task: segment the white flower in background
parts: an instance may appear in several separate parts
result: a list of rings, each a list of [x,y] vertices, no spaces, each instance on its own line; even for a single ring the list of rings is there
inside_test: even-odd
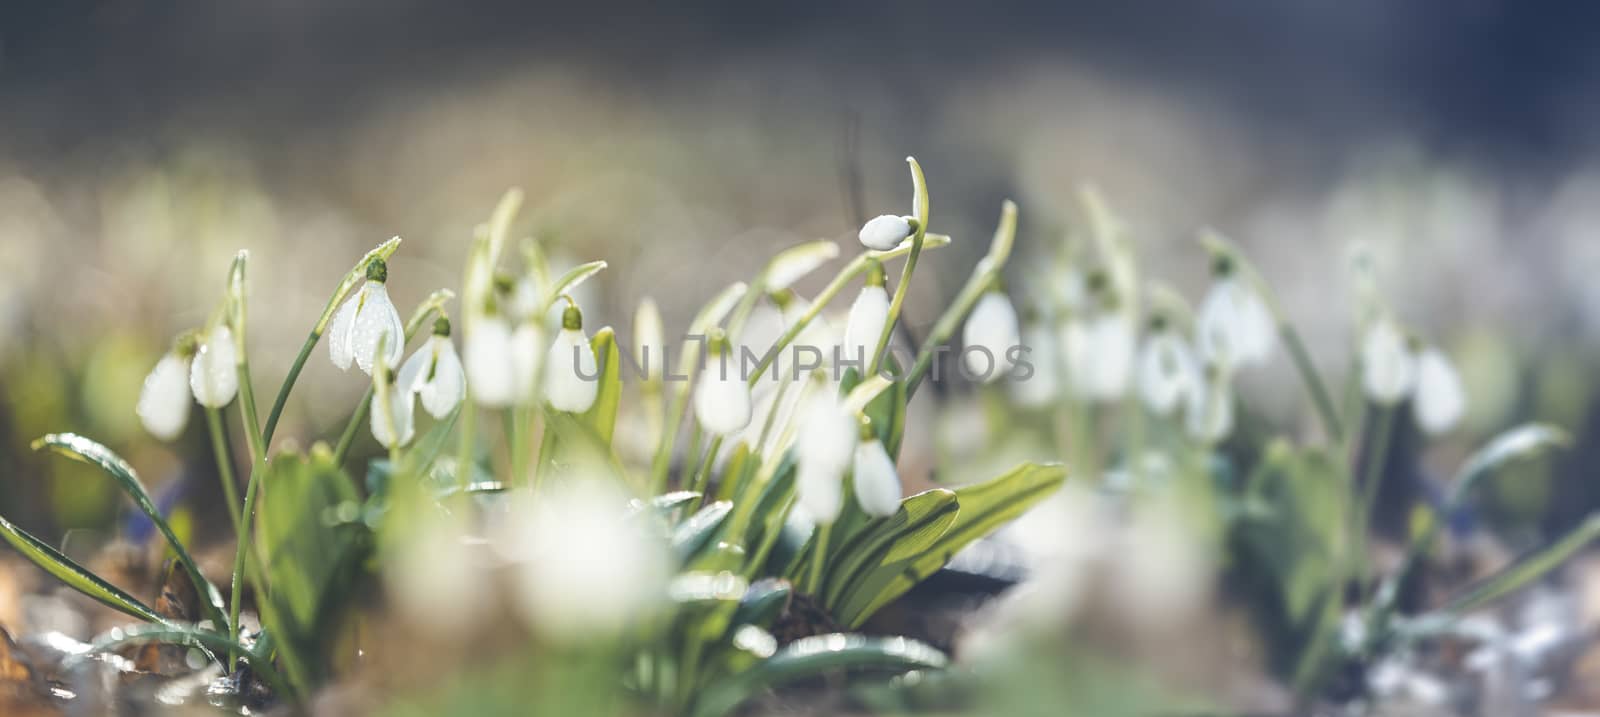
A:
[[[1369,399],[1381,405],[1392,405],[1404,399],[1415,386],[1417,373],[1416,358],[1399,326],[1391,318],[1383,317],[1375,321],[1368,329],[1362,340],[1361,355],[1363,384]]]
[[[1232,431],[1234,420],[1234,411],[1231,379],[1221,367],[1213,364],[1204,370],[1200,386],[1189,392],[1186,410],[1186,431],[1192,439],[1205,444],[1215,444],[1225,439]]]
[[[512,320],[520,322],[527,321],[537,321],[542,319],[541,314],[543,306],[543,295],[537,278],[531,274],[526,274],[511,284],[509,295],[509,314]]]
[[[841,350],[842,359],[849,361],[870,361],[888,318],[890,298],[885,286],[885,275],[881,264],[873,262],[867,281],[850,308]]]
[[[1015,403],[1023,407],[1036,408],[1052,404],[1058,399],[1061,390],[1060,373],[1060,359],[1057,349],[1057,340],[1048,323],[1041,321],[1031,321],[1022,330],[1022,344],[1027,347],[1026,361],[1032,366],[1031,376],[1020,368],[1012,374],[1010,384],[1010,396]]]
[[[1198,308],[1195,327],[1197,344],[1201,357],[1211,363],[1225,363],[1234,368],[1263,363],[1271,356],[1276,340],[1274,324],[1271,313],[1257,291],[1246,281],[1229,270],[1221,270]]]
[[[797,459],[796,490],[798,503],[815,522],[830,523],[836,519],[842,507],[844,474],[850,467],[857,434],[852,417],[845,412],[836,395],[836,388],[831,382],[817,382],[818,389],[807,398],[795,446]]]
[[[1189,399],[1190,393],[1202,391],[1202,377],[1198,362],[1186,340],[1162,320],[1154,323],[1139,356],[1138,381],[1139,393],[1145,405],[1153,414],[1169,416]]]
[[[511,355],[512,330],[506,319],[496,313],[490,312],[471,325],[464,346],[465,371],[475,401],[484,408],[501,408],[511,405],[515,394]]]
[[[506,546],[517,564],[512,577],[518,590],[517,608],[538,632],[554,639],[587,645],[598,639],[616,638],[660,602],[669,576],[668,557],[663,545],[641,531],[645,521],[626,521],[627,496],[602,476],[568,481],[532,500],[531,495],[517,498],[531,503],[515,514],[529,516],[526,520],[507,521]]]
[[[184,430],[190,414],[192,397],[189,384],[191,358],[195,350],[193,338],[187,336],[178,341],[178,345],[159,361],[144,381],[138,401],[136,411],[145,429],[153,436],[162,441],[172,441]]]
[[[643,373],[646,380],[659,382],[665,373],[666,347],[664,335],[664,326],[658,306],[653,299],[646,297],[640,302],[634,318],[634,342],[635,364]]]
[[[512,401],[518,405],[528,405],[534,400],[541,366],[540,363],[545,354],[544,330],[539,321],[524,321],[511,334],[509,344],[510,375],[512,388]]]
[[[861,244],[870,249],[881,251],[893,249],[913,234],[913,229],[907,218],[893,215],[881,215],[870,220],[862,226],[858,234]]]
[[[1416,391],[1413,406],[1414,417],[1422,430],[1431,435],[1437,435],[1450,430],[1459,422],[1466,409],[1466,396],[1462,380],[1448,357],[1436,348],[1430,347],[1421,352],[1416,361]]]
[[[740,360],[743,351],[758,357],[764,356],[774,345],[784,332],[787,326],[782,312],[777,307],[763,301],[753,307],[739,332],[738,343],[741,348],[741,354],[733,355],[733,360]],[[777,377],[779,361],[775,358],[771,371]]]
[[[1086,334],[1079,357],[1080,364],[1075,383],[1080,395],[1099,401],[1114,401],[1120,399],[1127,391],[1132,378],[1137,340],[1132,320],[1121,312],[1103,311],[1085,324]]]
[[[404,391],[416,394],[427,412],[435,418],[444,418],[462,401],[465,388],[465,379],[461,362],[450,339],[450,322],[442,316],[435,321],[433,333],[428,341],[409,357],[398,373],[397,386]]]
[[[715,435],[729,435],[742,429],[750,423],[752,414],[752,399],[750,390],[740,373],[737,358],[729,355],[724,337],[718,337],[711,340],[712,347],[694,395],[695,415],[703,429]]]
[[[353,361],[363,372],[370,375],[375,364],[375,356],[381,337],[388,336],[385,342],[386,365],[398,365],[404,350],[404,325],[386,290],[387,269],[383,259],[374,259],[368,264],[365,284],[338,309],[328,330],[331,361],[340,369],[347,371]]]
[[[397,382],[385,387],[383,393],[374,393],[371,404],[370,419],[372,433],[379,444],[386,448],[391,448],[409,443],[414,436],[414,405],[415,395]],[[383,413],[386,407],[389,413]]]
[[[854,488],[857,500],[863,511],[871,516],[882,517],[893,515],[898,509],[902,496],[901,485],[893,459],[889,456],[885,447],[869,429],[863,426],[861,438],[857,443],[854,454],[853,471]]]
[[[997,289],[991,289],[980,298],[967,319],[963,328],[963,349],[961,357],[968,377],[988,384],[1008,374],[1014,366],[1010,351],[1021,344],[1017,314],[1007,296]]]
[[[779,253],[768,265],[765,270],[764,285],[770,292],[788,288],[800,279],[839,255],[839,246],[831,241],[820,241],[794,247]]]
[[[197,353],[190,364],[189,383],[195,399],[203,406],[218,408],[225,406],[233,399],[238,390],[238,377],[236,363],[237,353],[231,329],[224,324],[219,324],[201,337]]]
[[[597,361],[588,337],[583,330],[581,313],[576,305],[569,305],[563,313],[562,328],[549,350],[545,375],[545,398],[554,409],[571,413],[582,413],[592,407],[596,399],[599,387]]]

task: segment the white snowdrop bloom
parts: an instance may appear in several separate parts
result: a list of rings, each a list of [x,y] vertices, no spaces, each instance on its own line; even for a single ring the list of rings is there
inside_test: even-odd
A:
[[[1105,311],[1088,321],[1086,343],[1082,358],[1080,387],[1082,395],[1096,401],[1114,401],[1120,399],[1127,391],[1133,372],[1137,340],[1132,320],[1120,312]]]
[[[1270,358],[1276,341],[1274,323],[1271,314],[1262,298],[1245,280],[1231,273],[1226,273],[1217,278],[1200,304],[1196,318],[1195,330],[1199,353],[1205,360],[1237,367],[1263,363]]]
[[[754,306],[739,332],[738,343],[741,353],[731,355],[730,361],[738,361],[744,352],[759,357],[764,356],[774,345],[784,332],[787,326],[782,313],[778,308],[770,304],[763,302]],[[772,371],[776,377],[778,364],[775,358]]]
[[[541,360],[545,357],[544,340],[545,333],[540,323],[536,321],[526,321],[519,325],[511,334],[509,344],[510,373],[512,385],[512,400],[518,405],[527,405],[533,401],[539,385],[539,374],[541,367]],[[570,366],[570,348],[568,362]]]
[[[181,434],[190,415],[192,398],[189,385],[190,359],[181,355],[182,349],[175,349],[160,360],[144,381],[138,401],[136,411],[145,429],[153,436],[162,441],[171,441]]]
[[[752,398],[750,390],[738,369],[737,359],[727,352],[725,338],[712,339],[713,348],[701,373],[699,383],[695,390],[694,403],[696,417],[703,429],[715,435],[729,435],[742,429],[750,423],[752,415]]]
[[[398,374],[397,385],[404,391],[416,394],[427,412],[436,418],[444,418],[462,401],[465,388],[465,379],[461,362],[450,339],[450,323],[443,316],[435,321],[434,332],[428,341],[408,358]]]
[[[885,279],[882,267],[875,263],[867,282],[851,306],[846,323],[844,338],[841,347],[842,358],[851,361],[870,361],[887,321],[890,307],[890,297],[885,288]]]
[[[540,319],[543,295],[537,278],[530,274],[521,277],[512,284],[509,294],[509,314],[513,321],[532,321]]]
[[[544,389],[546,401],[555,409],[571,413],[583,413],[595,403],[599,386],[597,361],[589,339],[582,329],[581,311],[574,305],[568,305],[563,314],[563,326],[549,350],[546,366]]]
[[[664,334],[664,326],[658,306],[653,299],[646,297],[640,303],[636,312],[634,322],[634,342],[635,364],[642,373],[642,377],[650,381],[660,381],[665,372],[666,353],[667,349]]]
[[[511,356],[512,330],[509,324],[503,317],[491,313],[478,320],[467,335],[464,348],[465,370],[475,402],[486,408],[501,408],[511,405],[515,395]]]
[[[1416,358],[1416,391],[1413,409],[1417,423],[1428,434],[1437,435],[1450,430],[1459,422],[1466,409],[1466,396],[1462,380],[1447,356],[1436,348],[1428,347]]]
[[[1188,344],[1177,332],[1166,326],[1152,327],[1152,333],[1146,340],[1140,354],[1138,385],[1140,397],[1151,412],[1163,416],[1169,416],[1187,401],[1191,393],[1203,390],[1202,377],[1198,362]]]
[[[508,521],[506,543],[516,562],[512,577],[518,593],[517,609],[542,634],[561,641],[585,644],[617,637],[660,602],[669,576],[668,557],[663,545],[643,532],[644,521],[626,521],[627,496],[601,476],[567,481],[533,499],[531,495],[517,498],[531,503],[515,514],[529,516],[526,520]]]
[[[1412,390],[1416,382],[1417,369],[1415,356],[1407,345],[1407,340],[1399,327],[1392,319],[1385,317],[1377,320],[1368,328],[1362,340],[1361,354],[1363,385],[1370,400],[1381,405],[1392,405],[1404,399]]]
[[[1230,377],[1218,367],[1214,366],[1206,368],[1199,388],[1188,392],[1186,411],[1186,431],[1192,439],[1207,444],[1215,444],[1225,439],[1232,431],[1234,420],[1233,396]]]
[[[961,357],[968,379],[989,383],[1009,374],[1013,366],[1011,350],[1021,345],[1020,333],[1017,315],[1010,301],[1002,291],[990,290],[980,298],[967,319],[963,328],[963,348]]]
[[[225,406],[233,399],[238,390],[238,377],[236,363],[237,354],[232,332],[228,326],[219,324],[202,337],[197,352],[190,365],[189,383],[196,400],[203,406],[218,408]]]
[[[889,456],[885,447],[869,429],[864,428],[862,438],[856,444],[853,466],[853,482],[856,498],[863,511],[871,516],[882,517],[893,515],[898,509],[902,496],[901,485],[893,459]]]
[[[806,400],[795,445],[798,462],[796,480],[797,501],[815,521],[830,523],[837,517],[842,507],[843,476],[850,466],[857,434],[853,421],[840,404],[833,383],[818,381],[816,390]]]
[[[387,388],[383,394],[375,393],[372,399],[370,414],[370,421],[372,433],[379,444],[386,448],[405,445],[411,441],[414,436],[414,405],[415,395],[396,382]],[[388,414],[383,413],[387,403]]]
[[[1020,406],[1035,408],[1050,405],[1056,401],[1061,391],[1059,354],[1057,344],[1057,338],[1047,322],[1035,321],[1027,324],[1022,330],[1022,344],[1027,350],[1011,375],[1009,388],[1012,400]]]
[[[911,236],[914,230],[907,218],[894,215],[880,215],[870,220],[863,225],[858,234],[859,241],[869,249],[884,251],[892,249]]]
[[[386,290],[387,269],[383,260],[374,258],[367,268],[367,282],[338,309],[328,329],[328,336],[331,361],[340,369],[347,371],[353,361],[363,372],[370,375],[375,364],[375,356],[381,337],[389,337],[384,342],[387,366],[399,365],[404,349],[404,325]]]

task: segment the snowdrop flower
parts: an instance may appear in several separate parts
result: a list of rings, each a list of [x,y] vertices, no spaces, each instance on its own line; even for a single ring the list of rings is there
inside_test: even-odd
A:
[[[1017,315],[1006,295],[997,289],[991,289],[980,298],[963,326],[963,351],[961,356],[967,378],[990,383],[1009,373],[1014,363],[1013,349],[1021,345]]]
[[[511,356],[512,330],[506,319],[498,314],[491,306],[484,316],[471,325],[464,346],[466,376],[469,381],[474,399],[484,408],[502,408],[511,405],[515,394]]]
[[[1137,341],[1131,319],[1118,311],[1104,310],[1084,324],[1074,381],[1079,394],[1097,401],[1115,401],[1125,394],[1131,381]]]
[[[1187,342],[1168,323],[1164,317],[1158,317],[1151,322],[1151,332],[1140,352],[1138,386],[1140,395],[1145,405],[1152,413],[1168,417],[1189,398],[1190,394],[1203,390],[1199,365]]]
[[[1205,444],[1215,444],[1225,439],[1232,431],[1234,420],[1234,412],[1231,379],[1220,365],[1214,364],[1205,368],[1203,382],[1194,390],[1189,391],[1186,409],[1186,431],[1192,439]]]
[[[398,375],[397,386],[403,391],[417,395],[426,411],[436,418],[444,418],[462,401],[465,388],[463,368],[450,339],[451,326],[447,318],[440,316],[434,323],[433,333],[427,343],[416,351],[403,365]]]
[[[801,430],[796,440],[796,453],[798,460],[796,479],[797,502],[816,523],[831,523],[837,518],[842,507],[844,474],[849,469],[856,440],[856,431],[850,416],[844,411],[837,397],[834,385],[825,381],[815,381],[817,389],[807,401],[802,417]]]
[[[238,377],[236,365],[236,347],[231,330],[226,324],[218,324],[202,337],[196,354],[190,365],[189,383],[196,400],[203,406],[217,408],[227,405],[238,392]]]
[[[1271,355],[1276,341],[1273,318],[1263,299],[1249,283],[1234,272],[1228,259],[1219,257],[1215,273],[1216,277],[1198,309],[1195,330],[1200,355],[1209,362],[1221,362],[1236,367],[1264,363]]]
[[[1465,411],[1466,397],[1461,378],[1446,355],[1434,347],[1429,347],[1420,353],[1416,360],[1416,392],[1413,406],[1414,416],[1420,428],[1430,435],[1437,435],[1448,431],[1458,423]]]
[[[386,347],[386,364],[398,365],[404,349],[404,326],[386,291],[387,269],[384,260],[375,258],[368,265],[366,271],[367,282],[340,307],[333,319],[328,331],[331,361],[341,369],[347,371],[353,361],[364,372],[370,375],[375,364],[375,355],[381,337],[387,336]]]
[[[653,299],[646,297],[640,303],[635,315],[634,324],[634,338],[635,364],[644,373],[643,379],[653,384],[659,383],[665,371],[666,351],[663,323],[659,309]]]
[[[544,387],[547,402],[555,409],[571,413],[586,412],[595,402],[599,388],[597,362],[588,337],[582,329],[581,312],[575,304],[569,304],[563,313],[561,330],[549,350]]]
[[[374,393],[371,404],[370,417],[371,429],[374,437],[384,448],[392,448],[409,443],[414,436],[414,394],[399,383],[391,372],[389,384],[380,386],[380,391]]]
[[[863,422],[854,454],[853,469],[854,489],[858,503],[864,512],[874,517],[884,517],[892,515],[898,510],[902,495],[900,482],[893,459],[889,456],[885,447],[867,423]]]
[[[189,384],[190,362],[197,348],[194,334],[187,333],[178,339],[173,349],[160,359],[143,383],[136,410],[142,424],[151,435],[162,441],[172,441],[184,430],[191,411],[191,393]]]
[[[543,295],[538,279],[531,274],[527,274],[512,282],[508,282],[509,286],[507,291],[510,317],[517,321],[531,321],[540,319]]]
[[[914,228],[909,218],[892,215],[881,215],[870,220],[862,226],[858,234],[859,241],[869,249],[884,251],[894,248],[913,234]]]
[[[873,261],[866,283],[850,308],[841,351],[843,359],[853,361],[860,359],[864,364],[871,359],[888,318],[890,299],[885,287],[886,279],[881,263]]]
[[[539,374],[544,356],[545,331],[539,321],[529,320],[522,323],[513,331],[510,337],[509,354],[513,402],[519,405],[528,405],[533,401],[539,384]]]
[[[727,435],[737,432],[750,423],[752,414],[752,399],[750,390],[738,369],[737,359],[729,356],[726,338],[719,335],[712,338],[708,364],[701,373],[700,383],[696,388],[694,403],[696,418],[704,429],[714,435]]]
[[[659,602],[669,577],[668,556],[662,544],[641,531],[642,521],[626,521],[627,496],[601,476],[566,482],[540,496],[520,514],[530,519],[507,521],[505,541],[516,563],[512,578],[519,594],[516,607],[537,630],[550,637],[579,644],[591,644],[597,639],[615,638]]]
[[[1049,325],[1042,321],[1031,321],[1022,330],[1023,344],[1028,350],[1027,365],[1031,367],[1031,373],[1026,372],[1021,361],[1011,377],[1010,396],[1015,403],[1023,407],[1036,408],[1053,404],[1058,397],[1061,389],[1059,357],[1056,344],[1057,340]]]
[[[1415,355],[1407,345],[1407,340],[1396,323],[1388,316],[1375,321],[1368,329],[1362,341],[1361,356],[1364,388],[1370,400],[1381,405],[1392,405],[1404,399],[1415,387],[1417,370]]]

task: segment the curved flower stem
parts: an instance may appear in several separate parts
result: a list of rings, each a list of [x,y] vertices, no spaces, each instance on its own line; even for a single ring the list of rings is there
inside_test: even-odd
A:
[[[877,374],[892,336],[894,327],[900,315],[913,274],[925,240],[929,218],[929,205],[926,181],[919,163],[913,157],[906,157],[913,181],[913,212],[915,224],[909,253],[890,305],[889,311],[870,359],[868,370],[863,375],[863,379]]]
[[[227,443],[225,427],[219,409],[206,406],[205,411],[208,429],[229,515],[237,540],[242,544],[245,539],[242,531],[238,490],[230,452]],[[236,643],[240,637],[236,610],[230,610],[228,629],[230,638]],[[232,672],[237,666],[238,652],[230,649],[228,670]],[[237,593],[239,586],[235,583],[231,588]]]

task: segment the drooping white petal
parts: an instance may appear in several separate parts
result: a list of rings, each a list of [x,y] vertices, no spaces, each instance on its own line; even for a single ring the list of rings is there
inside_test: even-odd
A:
[[[563,329],[558,334],[549,351],[545,374],[545,399],[557,410],[574,413],[583,413],[593,406],[597,396],[599,385],[597,362],[588,338],[581,329]]]
[[[1070,318],[1062,324],[1059,337],[1068,386],[1075,397],[1087,398],[1093,389],[1094,377],[1094,359],[1093,332],[1088,321],[1082,318]]]
[[[516,281],[512,289],[509,304],[509,314],[513,321],[526,321],[543,320],[539,315],[542,308],[542,292],[536,277],[532,275],[525,275]]]
[[[1146,340],[1139,359],[1139,393],[1146,407],[1156,415],[1167,416],[1190,398],[1190,394],[1202,390],[1200,368],[1192,351],[1182,337],[1169,329],[1156,332]]]
[[[859,240],[866,248],[882,251],[893,249],[912,234],[911,226],[905,218],[893,215],[880,215],[865,223],[858,233]]]
[[[795,489],[797,502],[796,507],[803,510],[815,523],[831,524],[838,517],[843,505],[843,472],[831,466],[801,462],[797,468]]]
[[[831,384],[826,386],[806,398],[800,424],[801,429],[796,438],[796,458],[801,463],[812,463],[831,469],[840,481],[852,458],[857,432],[855,423],[842,407]]]
[[[370,414],[370,425],[375,439],[386,448],[408,444],[414,436],[414,394],[395,384],[387,389],[387,398],[380,401],[380,395],[375,394],[372,399]],[[382,407],[386,399],[389,412],[386,417]],[[398,434],[398,442],[394,439]]]
[[[436,418],[442,418],[449,414],[462,399],[465,389],[462,365],[448,336],[432,335],[428,342],[409,357],[399,372],[396,383],[402,390],[417,394],[428,413]]]
[[[1018,317],[1008,298],[1001,292],[991,291],[985,293],[976,303],[963,328],[963,344],[962,359],[967,379],[989,383],[1009,374],[1014,364],[1012,351],[1021,344]]]
[[[890,306],[890,297],[883,286],[868,286],[863,288],[850,308],[841,350],[843,359],[850,361],[870,361],[887,320]]]
[[[238,378],[236,364],[236,349],[231,331],[226,325],[218,325],[212,329],[200,344],[199,349],[190,366],[190,387],[197,401],[203,406],[219,408],[229,403],[238,391]]]
[[[136,412],[146,430],[160,441],[172,441],[183,431],[191,411],[191,399],[188,361],[170,352],[160,360],[144,381],[138,401]]]
[[[898,509],[902,495],[900,481],[893,461],[880,441],[872,439],[857,442],[854,458],[854,488],[857,500],[864,512],[872,516],[883,517],[893,515]]]
[[[730,354],[730,361],[738,361],[744,351],[757,357],[765,356],[784,332],[787,325],[780,310],[774,306],[766,303],[759,303],[751,311],[739,333],[737,344],[740,346]],[[774,359],[773,367],[769,370],[775,377],[781,375],[778,359]],[[779,358],[783,357],[780,351]]]
[[[1120,399],[1126,392],[1131,381],[1133,370],[1136,339],[1132,321],[1126,315],[1115,312],[1105,312],[1089,321],[1087,328],[1089,332],[1084,382],[1085,395],[1092,399],[1102,401],[1114,401]]]
[[[1212,444],[1222,441],[1231,433],[1234,421],[1233,397],[1230,378],[1219,371],[1211,371],[1212,375],[1205,378],[1199,388],[1189,392],[1186,410],[1186,429],[1192,439],[1207,444]]]
[[[705,430],[716,435],[728,435],[738,431],[750,423],[752,414],[752,397],[749,389],[737,370],[737,357],[724,356],[728,363],[726,367],[720,366],[715,356],[709,360],[701,374],[694,398],[696,418]]]
[[[510,405],[515,395],[515,386],[511,353],[511,329],[506,320],[498,316],[488,316],[478,321],[467,337],[464,349],[466,374],[475,401],[485,408],[502,408]]]
[[[1054,403],[1060,395],[1061,385],[1060,377],[1061,369],[1056,336],[1047,322],[1032,322],[1022,329],[1023,345],[1027,350],[1022,356],[1010,378],[1010,394],[1013,401],[1021,406],[1032,408],[1042,407]]]
[[[347,298],[336,312],[327,330],[327,340],[332,363],[341,370],[347,370],[354,361],[354,351],[351,339],[355,317],[362,303],[364,290],[358,290]]]
[[[1276,339],[1271,313],[1258,293],[1239,277],[1230,275],[1216,280],[1202,301],[1197,314],[1195,330],[1200,355],[1207,361],[1237,367],[1263,363],[1271,357]]]
[[[1413,409],[1419,427],[1429,434],[1436,435],[1449,431],[1457,424],[1465,412],[1467,399],[1462,380],[1447,356],[1436,348],[1430,347],[1422,352],[1417,359],[1417,376],[1416,391]]]
[[[1363,338],[1361,350],[1363,385],[1370,400],[1382,405],[1391,405],[1404,399],[1412,390],[1416,381],[1416,358],[1406,345],[1406,339],[1397,325],[1391,319],[1383,318],[1372,323]]]
[[[358,304],[350,330],[349,341],[357,366],[369,376],[373,369],[380,339],[384,345],[387,365],[392,367],[399,364],[404,348],[404,326],[395,307],[389,297],[384,284],[369,280],[363,290],[364,302]]]
[[[539,322],[528,321],[521,324],[511,333],[509,351],[513,401],[519,405],[526,405],[532,402],[537,392],[541,362],[545,354],[544,331]]]

